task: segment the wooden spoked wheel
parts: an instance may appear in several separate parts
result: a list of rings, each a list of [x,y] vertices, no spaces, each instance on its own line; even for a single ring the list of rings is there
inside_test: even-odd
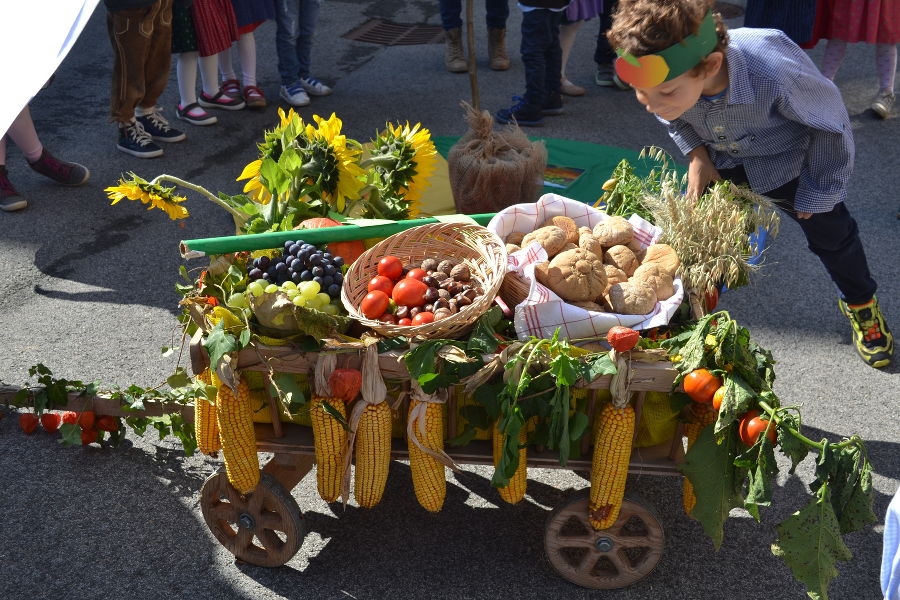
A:
[[[223,470],[208,478],[201,491],[201,511],[208,526],[216,539],[238,559],[257,566],[270,567],[281,566],[290,560],[300,548],[305,532],[305,524],[299,506],[289,492],[273,477],[266,473],[261,473],[260,481],[255,491],[243,497],[229,482],[227,476]]]
[[[580,586],[595,589],[613,589],[625,587],[638,581],[650,574],[659,562],[664,548],[664,531],[659,521],[648,506],[629,497],[624,500],[617,520],[610,528],[595,532],[588,519],[589,491],[585,491],[552,511],[545,527],[545,551],[552,566],[564,578]]]

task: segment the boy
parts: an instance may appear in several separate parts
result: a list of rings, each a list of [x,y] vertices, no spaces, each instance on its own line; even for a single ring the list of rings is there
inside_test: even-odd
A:
[[[697,197],[711,181],[722,178],[749,184],[753,191],[770,197],[802,228],[812,252],[816,254],[841,292],[839,307],[851,323],[856,350],[867,364],[880,369],[890,364],[894,342],[875,296],[876,284],[870,275],[856,223],[845,207],[847,184],[853,166],[854,146],[848,115],[837,88],[819,72],[808,56],[781,31],[742,28],[728,32],[718,15],[712,15],[713,0],[621,0],[608,38],[620,57],[616,61],[617,75],[635,88],[637,99],[666,126],[672,139],[689,158],[688,195]]]
[[[282,99],[293,107],[301,107],[310,104],[310,96],[325,96],[332,93],[332,89],[328,86],[310,75],[311,51],[318,14],[322,0],[276,0],[276,51],[278,59],[278,69],[282,83],[279,94]]]
[[[516,103],[510,108],[501,109],[494,115],[498,122],[504,124],[515,122],[522,126],[539,126],[543,124],[543,116],[562,114],[561,82],[562,52],[559,39],[560,23],[570,0],[520,0],[518,4],[523,13],[521,28],[521,51],[523,64],[525,68],[526,86],[524,97],[514,96]]]

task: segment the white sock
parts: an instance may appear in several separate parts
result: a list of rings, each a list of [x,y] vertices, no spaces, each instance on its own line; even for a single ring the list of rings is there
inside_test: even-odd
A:
[[[219,59],[218,63],[219,73],[222,82],[236,79],[235,71],[233,65],[231,48],[229,47],[218,54]]]
[[[208,96],[213,96],[218,93],[219,89],[218,76],[218,54],[199,58],[199,65],[200,75],[203,92]]]
[[[256,50],[254,32],[249,32],[240,36],[237,45],[242,74],[242,80],[243,86],[256,86],[257,82],[256,75]]]
[[[177,79],[180,98],[180,104],[182,108],[197,102],[196,90],[197,68],[197,64],[198,52],[186,52],[178,55],[176,66]]]

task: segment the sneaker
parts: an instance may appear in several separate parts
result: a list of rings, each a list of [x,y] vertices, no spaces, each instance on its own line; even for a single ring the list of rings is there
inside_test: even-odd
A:
[[[235,98],[241,98],[241,89],[240,82],[235,79],[230,79],[222,82],[220,89],[221,89],[221,92],[230,97]]]
[[[545,101],[541,111],[541,114],[545,116],[555,116],[563,114],[564,112],[562,97],[561,93],[557,92],[549,95]]]
[[[119,139],[116,147],[121,151],[140,158],[151,158],[163,155],[163,150],[155,144],[149,134],[144,130],[143,126],[140,122],[137,121],[119,128]]]
[[[565,95],[574,97],[583,96],[586,94],[586,89],[583,87],[573,83],[567,79],[562,79],[561,84],[560,92]]]
[[[613,79],[615,75],[613,64],[598,64],[595,74],[595,84],[602,87],[612,87],[616,85]]]
[[[226,95],[221,88],[215,95],[210,96],[203,92],[200,93],[198,101],[201,106],[207,108],[215,108],[233,111],[242,110],[247,105],[241,97],[233,97]]]
[[[539,126],[543,125],[542,111],[526,104],[524,100],[517,96],[512,98],[516,104],[509,108],[500,109],[495,115],[497,122],[504,124],[516,123],[521,126]]]
[[[875,368],[880,368],[888,366],[891,360],[894,344],[892,335],[879,308],[877,298],[873,297],[869,302],[861,305],[850,306],[842,299],[838,301],[841,311],[850,321],[853,334],[853,340],[857,351],[866,363]]]
[[[63,185],[70,186],[78,186],[87,182],[90,176],[89,170],[85,167],[79,164],[58,159],[51,154],[44,147],[41,157],[33,163],[29,162],[29,166],[37,172]]]
[[[242,91],[242,95],[248,107],[253,108],[261,108],[267,106],[267,101],[263,92],[256,86],[251,85],[249,86],[245,86]]]
[[[192,103],[184,107],[180,105],[176,105],[176,114],[178,118],[186,121],[194,125],[201,126],[207,126],[217,123],[217,117],[208,113],[197,103]]]
[[[181,141],[186,138],[185,132],[172,128],[167,120],[162,116],[160,107],[154,107],[149,114],[136,117],[136,120],[141,123],[144,129],[151,137],[155,141],[166,142],[168,143]]]
[[[890,117],[895,100],[895,95],[891,92],[882,89],[871,106],[872,110],[882,119],[886,119]]]
[[[332,93],[332,89],[315,78],[307,76],[299,79],[299,83],[307,93],[309,96],[325,96]]]
[[[11,212],[21,210],[27,207],[27,201],[18,194],[8,177],[5,165],[0,165],[0,210]]]
[[[283,100],[292,106],[296,107],[307,106],[310,102],[309,97],[299,82],[286,86],[282,85],[280,88],[279,95]]]

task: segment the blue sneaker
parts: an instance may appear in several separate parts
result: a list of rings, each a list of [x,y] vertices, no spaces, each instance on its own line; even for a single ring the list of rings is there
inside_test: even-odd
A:
[[[136,121],[119,129],[119,138],[116,148],[123,152],[141,158],[151,158],[163,155],[163,150],[155,144],[149,134],[144,130],[143,126],[140,122]]]
[[[184,140],[186,137],[185,133],[172,127],[167,120],[162,116],[160,107],[155,107],[146,115],[136,117],[136,120],[141,123],[147,134],[149,134],[154,141],[167,142],[176,142]]]
[[[310,99],[307,93],[300,83],[301,82],[296,82],[287,86],[283,85],[280,87],[279,96],[290,105],[294,107],[300,107],[308,105],[310,103]]]
[[[299,83],[307,93],[309,96],[325,96],[332,93],[332,89],[317,79],[312,77],[307,76],[299,79]]]
[[[542,111],[532,106],[526,104],[521,97],[515,96],[512,101],[517,102],[512,107],[498,110],[494,117],[498,123],[505,124],[517,123],[520,126],[539,126],[543,125]]]

